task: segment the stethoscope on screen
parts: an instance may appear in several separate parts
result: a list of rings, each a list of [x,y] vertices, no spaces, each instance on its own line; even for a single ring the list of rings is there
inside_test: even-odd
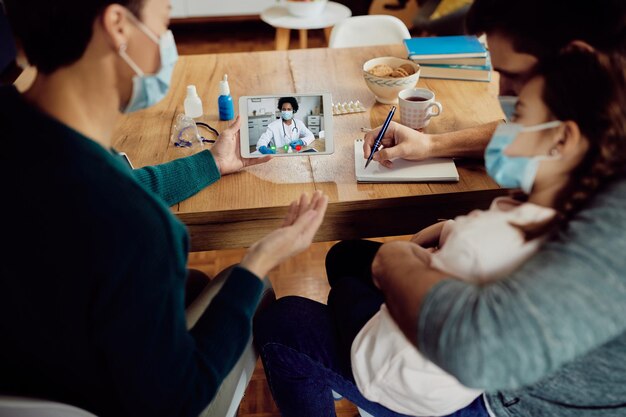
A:
[[[293,138],[293,131],[294,133],[294,130],[299,137],[299,130],[297,127],[296,121],[294,119],[293,122],[293,126],[291,130],[292,135],[290,138],[287,134],[285,129],[285,125],[284,121],[281,120],[282,130],[283,128],[284,137],[289,139],[289,141],[290,143]]]

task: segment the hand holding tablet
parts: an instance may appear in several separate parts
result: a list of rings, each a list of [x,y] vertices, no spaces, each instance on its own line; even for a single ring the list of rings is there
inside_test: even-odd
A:
[[[280,156],[295,156],[301,154],[309,155],[314,154],[325,155],[334,153],[332,107],[331,93],[318,93],[300,94],[287,93],[275,95],[243,96],[239,98],[239,110],[242,120],[242,127],[240,133],[240,146],[242,158],[261,157],[265,155]]]

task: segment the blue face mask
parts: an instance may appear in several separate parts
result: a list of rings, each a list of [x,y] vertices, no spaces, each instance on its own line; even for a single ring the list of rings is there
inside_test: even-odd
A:
[[[505,115],[506,121],[511,121],[513,116],[518,98],[517,96],[499,96],[498,99],[500,103],[501,108]]]
[[[293,111],[281,111],[281,117],[285,120],[291,120],[293,117]]]
[[[141,22],[131,17],[136,23],[139,29],[143,31],[152,41],[159,45],[161,65],[159,70],[154,74],[150,75],[146,75],[126,53],[126,44],[120,47],[119,54],[127,63],[132,68],[136,74],[133,78],[133,86],[131,98],[123,112],[128,113],[148,108],[156,104],[164,98],[169,91],[172,73],[175,65],[178,59],[178,55],[176,46],[172,32],[168,30],[159,38],[153,33]]]
[[[485,163],[488,174],[502,187],[509,188],[521,188],[527,195],[531,192],[539,165],[539,161],[555,158],[552,156],[542,155],[530,157],[512,157],[504,154],[505,149],[514,142],[519,133],[524,132],[532,132],[556,127],[560,125],[561,121],[552,121],[550,122],[528,127],[516,123],[500,124],[494,133],[485,151]]]

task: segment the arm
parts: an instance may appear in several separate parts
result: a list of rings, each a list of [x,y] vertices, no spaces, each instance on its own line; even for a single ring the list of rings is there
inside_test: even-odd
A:
[[[138,235],[146,238],[108,248],[117,254],[118,263],[111,262],[112,255],[101,250],[101,255],[111,269],[113,279],[103,280],[105,285],[94,302],[94,341],[111,382],[129,415],[173,416],[178,415],[197,415],[209,403],[245,348],[251,333],[251,321],[263,287],[260,277],[265,276],[277,263],[306,249],[322,221],[328,200],[318,191],[310,200],[305,196],[291,205],[283,226],[253,246],[238,267],[233,268],[225,283],[189,332],[183,302],[183,288],[186,258],[182,255],[187,246],[186,232],[181,225],[159,211],[143,210],[132,215],[121,216],[126,223],[116,225],[128,235]]]
[[[429,359],[458,378],[464,385],[489,390],[515,388],[533,383],[554,371],[567,362],[605,343],[626,330],[624,299],[626,295],[626,259],[622,256],[626,248],[626,214],[623,210],[626,183],[622,183],[597,199],[595,204],[570,223],[568,232],[547,243],[541,251],[514,273],[502,280],[483,286],[474,285],[456,280],[445,280],[441,273],[414,262],[410,269],[414,282],[393,273],[380,277],[381,288],[395,305],[390,311],[405,333]]]
[[[431,247],[435,247],[440,246],[440,237],[445,224],[449,221],[448,220],[444,220],[431,225],[424,228],[418,232],[411,238],[411,242],[415,243],[425,248]]]
[[[271,129],[272,124],[269,124],[266,130],[259,138],[256,145],[257,149],[257,151],[260,147],[269,145],[271,140],[273,137],[273,133]]]
[[[246,167],[268,161],[269,157],[245,159],[241,157],[239,136],[240,120],[238,115],[234,122],[221,133],[211,150],[206,150],[188,157],[180,158],[170,162],[154,166],[149,166],[133,170],[133,174],[139,183],[145,188],[156,194],[170,206],[187,199],[225,175],[236,172]]]
[[[167,205],[171,206],[192,196],[207,186],[218,180],[221,176],[211,151],[205,150],[194,155],[158,165],[140,168],[133,170],[133,174],[138,182],[145,188],[156,194],[165,201]]]
[[[315,139],[315,138],[313,134],[303,122],[301,122],[302,126],[302,128],[300,131],[300,139],[303,141],[305,146],[307,146],[311,144]]]
[[[416,316],[415,312],[419,310],[426,295],[433,286],[446,278],[445,274],[427,266],[417,252],[417,245],[411,242],[399,241],[394,241],[382,245],[378,251],[372,264],[372,274],[374,282],[383,292],[387,306],[392,316],[408,339],[412,341],[416,340],[417,336]]]
[[[387,131],[382,141],[383,149],[374,155],[374,159],[387,167],[391,167],[391,159],[400,158],[411,160],[418,160],[433,157],[469,157],[482,158],[486,147],[492,135],[500,121],[452,132],[437,134],[429,134],[421,133],[395,122],[391,122]],[[381,126],[367,133],[364,138],[364,158],[368,158]]]

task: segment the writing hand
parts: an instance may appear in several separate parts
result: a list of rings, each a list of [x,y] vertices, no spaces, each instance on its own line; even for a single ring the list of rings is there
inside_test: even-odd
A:
[[[381,141],[383,148],[374,154],[373,160],[389,168],[392,166],[391,159],[400,158],[411,160],[417,160],[424,159],[430,156],[430,150],[431,136],[414,130],[398,123],[391,121]],[[381,125],[367,133],[364,137],[364,158],[367,159],[372,151],[372,147],[382,127]]]

